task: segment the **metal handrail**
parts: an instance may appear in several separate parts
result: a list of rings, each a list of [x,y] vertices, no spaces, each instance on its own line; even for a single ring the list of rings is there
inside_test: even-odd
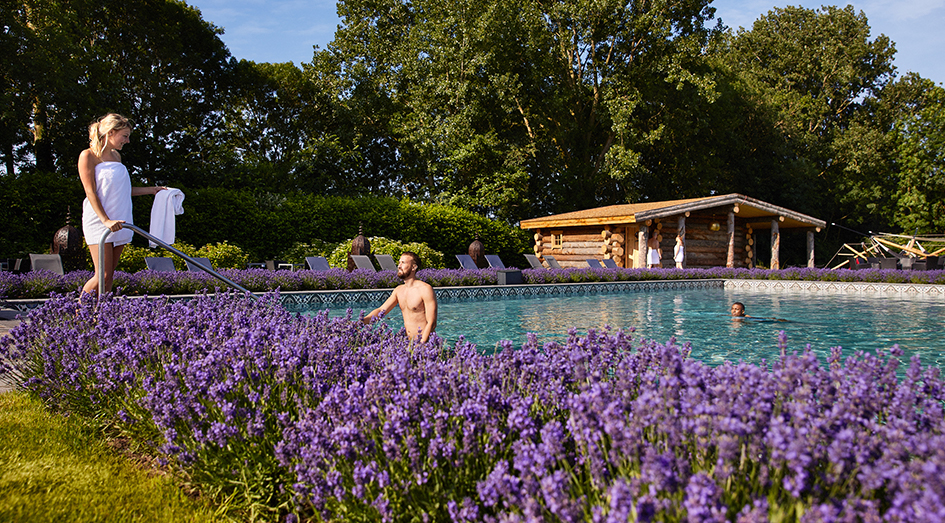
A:
[[[127,228],[147,238],[152,242],[175,254],[232,287],[245,293],[247,293],[255,299],[259,299],[256,295],[247,289],[234,282],[211,268],[205,266],[198,261],[136,226],[128,223],[122,223],[122,228]],[[114,231],[108,230],[103,235],[99,245],[99,287],[98,291],[99,299],[104,293],[104,254],[106,238]]]

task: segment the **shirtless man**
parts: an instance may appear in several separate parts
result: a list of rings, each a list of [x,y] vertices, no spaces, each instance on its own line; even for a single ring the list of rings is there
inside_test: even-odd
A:
[[[372,311],[362,319],[365,324],[382,312],[387,313],[396,305],[400,306],[403,316],[404,326],[409,337],[414,340],[419,336],[421,343],[426,343],[436,326],[437,312],[437,302],[432,286],[415,278],[421,260],[417,254],[409,251],[402,254],[399,260],[397,271],[397,276],[404,280],[403,284],[395,288],[391,295],[382,306]]]
[[[653,235],[648,239],[646,244],[648,249],[647,256],[648,268],[661,268],[661,259],[662,253],[659,240],[659,232],[657,229]]]

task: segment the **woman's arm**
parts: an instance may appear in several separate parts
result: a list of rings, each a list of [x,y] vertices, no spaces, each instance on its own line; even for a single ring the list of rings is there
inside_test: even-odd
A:
[[[132,196],[147,195],[156,195],[159,191],[168,189],[166,187],[158,186],[152,187],[132,187],[131,192]]]

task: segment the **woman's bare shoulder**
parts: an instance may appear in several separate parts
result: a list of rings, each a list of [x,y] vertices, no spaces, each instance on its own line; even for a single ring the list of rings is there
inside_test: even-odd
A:
[[[91,149],[85,149],[80,153],[78,161],[79,167],[82,168],[94,169],[94,167],[100,163],[102,163],[102,159],[95,155]]]

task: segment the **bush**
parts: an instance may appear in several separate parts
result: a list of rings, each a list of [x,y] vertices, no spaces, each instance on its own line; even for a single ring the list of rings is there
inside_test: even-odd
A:
[[[445,268],[443,253],[434,250],[426,244],[414,242],[408,243],[403,243],[383,237],[374,237],[369,239],[372,254],[387,254],[398,260],[403,253],[407,251],[415,252],[420,256],[422,263],[422,268]],[[347,257],[352,248],[353,240],[349,240],[338,245],[328,258],[329,265],[333,267],[347,268]]]
[[[147,248],[135,246],[131,244],[127,244],[122,251],[117,270],[128,272],[135,272],[147,269],[145,259],[147,257],[154,257],[155,251]]]
[[[386,197],[355,198],[298,194],[279,195],[254,193],[248,190],[210,189],[186,190],[188,206],[186,213],[178,217],[178,235],[182,240],[199,245],[225,240],[241,246],[255,260],[274,259],[284,256],[286,260],[301,264],[302,258],[295,251],[297,244],[307,242],[317,246],[311,239],[315,237],[328,244],[349,241],[355,237],[361,225],[365,235],[400,239],[404,243],[420,242],[439,252],[448,254],[465,253],[478,232],[487,251],[510,259],[530,249],[528,233],[512,226],[452,206],[420,203]],[[451,267],[459,267],[453,258],[443,260]]]
[[[248,255],[239,247],[225,242],[210,245],[206,245],[200,248],[197,252],[197,257],[207,257],[216,269],[245,269],[248,261]]]
[[[312,239],[309,243],[296,242],[292,247],[280,254],[277,258],[286,262],[304,266],[306,257],[319,256],[329,258],[334,251],[338,248],[339,244],[316,239]]]
[[[769,364],[728,363],[712,366],[690,358],[689,349],[607,330],[540,345],[534,336],[519,347],[504,341],[495,354],[485,354],[465,342],[447,348],[435,335],[428,344],[414,344],[383,326],[365,325],[351,317],[330,318],[325,314],[303,319],[279,307],[277,294],[257,301],[228,293],[189,300],[83,300],[57,296],[0,341],[0,363],[15,383],[53,408],[118,432],[184,473],[192,486],[245,513],[280,521],[925,521],[945,512],[944,389],[940,369],[911,360],[900,380],[901,349],[844,355],[839,346],[822,362],[809,350],[787,355],[785,337],[779,339],[781,356]]]

